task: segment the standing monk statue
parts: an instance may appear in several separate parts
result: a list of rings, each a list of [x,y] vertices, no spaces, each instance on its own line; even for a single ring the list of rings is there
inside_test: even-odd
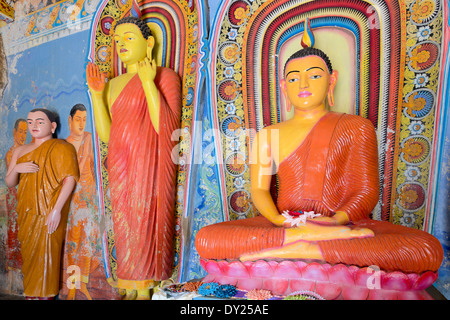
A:
[[[261,215],[254,218],[225,222],[205,227],[198,232],[196,239],[196,247],[200,256],[205,259],[239,259],[243,261],[263,259],[310,259],[335,264],[355,265],[361,267],[375,265],[386,271],[416,272],[437,271],[443,259],[443,247],[436,238],[426,232],[382,221],[370,220],[369,216],[379,198],[379,186],[377,140],[374,128],[370,121],[359,116],[329,111],[325,103],[334,106],[334,90],[338,77],[338,72],[334,70],[328,57],[319,49],[307,47],[293,54],[286,63],[281,88],[286,99],[288,108],[294,108],[294,116],[289,120],[263,128],[257,135],[252,146],[250,171],[252,200]],[[278,199],[274,201],[269,190],[273,172],[278,174],[279,182]],[[302,218],[299,214],[312,211],[322,216],[299,223]],[[280,137],[272,142],[271,137]]]
[[[174,214],[176,197],[176,160],[171,157],[172,151],[176,145],[171,138],[172,133],[180,126],[181,106],[181,83],[178,75],[169,68],[157,67],[151,56],[155,41],[147,24],[138,18],[126,17],[117,22],[113,37],[120,60],[125,64],[126,73],[112,79],[105,84],[105,75],[100,73],[98,67],[91,63],[87,66],[87,81],[92,97],[97,131],[100,139],[108,144],[108,156],[107,163],[110,187],[117,262],[118,287],[127,291],[126,299],[133,299],[137,290],[137,299],[149,299],[151,288],[159,281],[169,278],[173,261]]]
[[[17,206],[19,231],[18,236],[21,246],[21,252],[23,261],[22,270],[24,278],[24,295],[28,298],[51,299],[59,293],[60,265],[62,247],[65,234],[71,196],[79,176],[77,157],[75,149],[71,144],[62,140],[52,138],[57,126],[56,118],[53,113],[45,109],[32,109],[27,118],[28,129],[35,142],[18,147],[14,150],[5,180],[8,187],[19,185],[17,194],[18,202]]]

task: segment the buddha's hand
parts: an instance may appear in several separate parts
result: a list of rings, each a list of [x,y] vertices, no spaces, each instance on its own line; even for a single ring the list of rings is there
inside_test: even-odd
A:
[[[18,173],[34,173],[38,171],[39,171],[39,166],[36,164],[30,161],[31,162],[26,162],[20,163],[15,165],[14,170]]]
[[[316,217],[310,221],[317,224],[333,226],[334,225],[345,225],[349,223],[350,221],[347,214],[343,211],[337,211],[333,216],[329,217],[324,216]]]
[[[106,74],[104,73],[100,73],[98,66],[91,62],[89,62],[86,69],[86,74],[87,82],[88,86],[92,93],[102,93],[105,87]]]
[[[270,217],[266,217],[268,220],[276,226],[281,227],[290,227],[290,224],[287,222],[285,217],[281,215],[275,215],[277,216]]]
[[[52,234],[57,229],[60,222],[61,217],[61,213],[60,210],[54,209],[53,209],[47,217],[45,224],[47,227],[48,234]]]
[[[155,60],[150,60],[146,57],[145,59],[139,62],[138,62],[137,66],[138,72],[139,77],[142,83],[145,83],[149,81],[154,81],[155,77],[156,77],[157,65]]]

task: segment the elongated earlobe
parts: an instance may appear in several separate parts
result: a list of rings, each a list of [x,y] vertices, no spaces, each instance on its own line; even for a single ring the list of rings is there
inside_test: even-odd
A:
[[[147,58],[150,60],[152,60],[152,52],[154,47],[155,41],[154,37],[152,36],[150,36],[147,40]]]
[[[334,98],[334,91],[337,81],[338,75],[338,71],[336,70],[334,70],[330,76],[330,82],[328,91],[327,95],[328,101],[329,106],[334,106],[335,103]]]

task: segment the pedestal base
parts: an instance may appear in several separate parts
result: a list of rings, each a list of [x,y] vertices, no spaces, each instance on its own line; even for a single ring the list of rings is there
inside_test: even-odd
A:
[[[285,260],[281,261],[267,261],[261,260],[253,262],[249,262],[218,260],[202,260],[201,264],[208,273],[202,282],[216,282],[220,284],[231,284],[242,290],[264,289],[269,290],[275,295],[288,295],[295,292],[305,290],[315,292],[327,300],[431,300],[432,298],[425,290],[435,282],[438,276],[437,272],[428,271],[422,274],[383,271],[378,269],[374,266],[362,268],[340,264],[334,265],[311,262]]]

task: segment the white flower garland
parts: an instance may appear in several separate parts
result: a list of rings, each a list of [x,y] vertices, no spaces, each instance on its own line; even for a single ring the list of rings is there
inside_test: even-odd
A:
[[[297,226],[306,224],[306,221],[309,217],[309,219],[313,219],[316,217],[321,216],[321,214],[315,214],[314,211],[306,211],[301,215],[297,217],[292,217],[294,216],[290,215],[288,210],[287,210],[282,213],[282,216],[286,218],[286,222],[290,223],[291,226]]]

